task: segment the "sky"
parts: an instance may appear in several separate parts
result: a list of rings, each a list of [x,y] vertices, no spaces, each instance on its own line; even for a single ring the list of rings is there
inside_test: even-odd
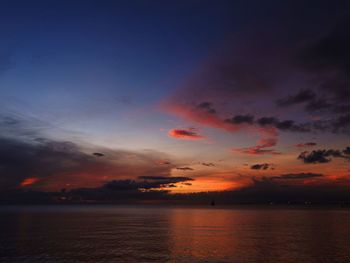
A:
[[[21,190],[56,191],[64,189],[99,188],[103,187],[116,190],[161,191],[168,193],[185,193],[215,191],[233,191],[248,188],[260,188],[265,185],[300,187],[343,189],[350,186],[350,50],[349,16],[350,6],[348,1],[155,1],[37,1],[14,0],[0,2],[0,189],[11,191]]]

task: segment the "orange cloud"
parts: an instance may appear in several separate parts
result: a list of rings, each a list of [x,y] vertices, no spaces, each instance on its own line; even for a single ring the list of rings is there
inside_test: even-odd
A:
[[[260,155],[267,154],[280,155],[281,153],[277,151],[270,149],[263,149],[259,146],[254,146],[252,147],[248,147],[244,148],[234,149],[232,151],[245,154],[252,155]]]
[[[260,127],[254,124],[250,123],[233,123],[228,121],[211,108],[203,108],[203,103],[196,106],[192,104],[180,103],[175,103],[171,100],[161,103],[161,108],[167,112],[173,114],[186,120],[200,124],[209,127],[211,127],[223,130],[227,132],[234,133],[242,131],[245,131],[261,135],[262,140],[273,140],[277,141],[278,131],[276,127],[267,126],[265,127]],[[256,151],[259,152],[271,152],[270,151]],[[258,148],[271,147],[267,146],[261,147],[259,146]],[[262,144],[266,144],[263,141]],[[173,134],[168,134],[171,136]]]
[[[277,155],[281,154],[281,153],[272,149],[265,149],[275,146],[277,143],[277,138],[263,138],[259,140],[257,145],[256,146],[248,147],[244,148],[232,149],[232,151],[245,154],[252,155],[257,155],[270,154]]]
[[[184,119],[198,123],[207,126],[226,130],[227,131],[232,132],[240,130],[244,125],[236,125],[223,121],[218,115],[214,114],[202,109],[194,107],[190,105],[178,104],[168,102],[161,104],[161,108],[170,113],[180,117]]]
[[[39,178],[35,177],[30,177],[32,178],[27,178],[22,181],[20,185],[21,187],[25,187],[33,184],[39,181]]]
[[[197,140],[202,139],[205,137],[201,135],[193,128],[189,128],[191,129],[173,129],[168,132],[168,134],[171,138],[172,137],[179,139],[184,139]]]
[[[155,163],[158,165],[169,165],[172,163],[166,160],[157,160]]]

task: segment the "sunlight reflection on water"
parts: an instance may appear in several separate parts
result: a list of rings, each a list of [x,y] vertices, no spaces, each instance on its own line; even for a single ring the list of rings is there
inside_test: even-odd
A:
[[[35,206],[31,207],[0,207],[0,262],[95,262],[254,262],[350,262],[350,211],[318,209],[308,210],[297,209],[213,208],[179,208],[127,206]]]

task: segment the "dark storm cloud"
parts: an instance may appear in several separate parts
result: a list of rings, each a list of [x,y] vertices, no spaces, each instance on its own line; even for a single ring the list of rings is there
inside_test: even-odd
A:
[[[264,164],[255,164],[250,167],[250,169],[257,170],[267,170],[270,166],[270,164],[266,163],[262,163]]]
[[[322,163],[326,163],[330,162],[332,157],[335,158],[340,158],[349,159],[350,157],[348,153],[348,147],[342,151],[338,150],[331,149],[327,150],[314,150],[310,152],[306,151],[301,153],[297,158],[301,160],[305,163],[310,164]]]
[[[226,119],[226,122],[234,124],[253,124],[254,120],[254,116],[252,115],[246,114],[248,115],[237,115],[233,117],[230,119]]]
[[[322,177],[323,175],[324,174],[312,173],[294,173],[292,174],[284,174],[277,176],[269,177],[272,179],[292,180],[305,179],[313,178],[318,177]]]

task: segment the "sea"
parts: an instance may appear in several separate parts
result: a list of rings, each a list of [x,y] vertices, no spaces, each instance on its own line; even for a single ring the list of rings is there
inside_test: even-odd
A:
[[[228,207],[187,207],[159,206],[83,205],[41,206],[0,206],[0,262],[13,263],[30,263],[34,262],[61,263],[153,262],[217,262],[248,263],[259,262],[266,263],[287,262],[300,263],[350,263],[350,210],[343,208],[265,207],[244,206]]]

